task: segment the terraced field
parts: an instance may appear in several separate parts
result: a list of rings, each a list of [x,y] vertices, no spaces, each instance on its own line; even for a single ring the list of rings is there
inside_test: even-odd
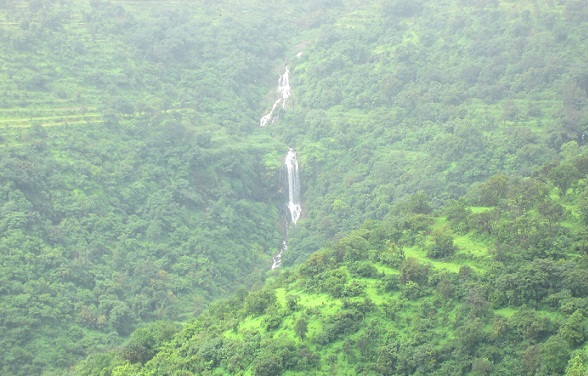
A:
[[[8,2],[0,8],[0,33],[7,42],[0,54],[0,128],[13,128],[29,127],[33,125],[52,126],[70,124],[85,124],[102,120],[98,108],[98,95],[88,98],[83,98],[78,93],[84,88],[79,76],[74,73],[76,69],[71,59],[68,63],[67,55],[71,53],[75,46],[79,48],[84,47],[93,39],[83,19],[85,10],[89,9],[89,4],[80,3],[74,7],[75,11],[63,15],[64,9],[58,5],[40,4],[38,9],[35,2]],[[62,46],[59,50],[52,46],[37,43],[43,33],[61,33],[63,37]],[[32,21],[35,14],[46,12],[45,22],[39,25]]]

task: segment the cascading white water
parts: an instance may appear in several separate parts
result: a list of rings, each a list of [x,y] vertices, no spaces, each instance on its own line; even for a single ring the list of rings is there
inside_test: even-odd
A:
[[[281,259],[283,254],[283,252],[287,250],[287,243],[284,239],[284,241],[282,241],[282,246],[279,252],[276,256],[273,257],[273,261],[271,269],[273,270],[280,267],[281,263]]]
[[[294,149],[290,148],[284,160],[284,185],[287,185],[288,193],[287,206],[290,217],[290,223],[296,224],[301,215],[302,211],[300,193],[300,183],[299,168],[297,160],[297,154]],[[288,246],[287,244],[288,222],[286,219],[286,231],[285,240],[282,241],[282,245],[278,254],[273,257],[272,270],[280,267],[283,253],[287,250]]]
[[[283,109],[286,105],[286,101],[291,95],[289,79],[289,69],[290,68],[286,67],[285,72],[279,77],[277,91],[281,95],[274,103],[270,112],[262,117],[260,120],[260,127],[266,126],[270,121],[273,122],[274,118],[273,118],[275,110],[280,103]]]
[[[296,224],[300,216],[302,211],[300,199],[300,181],[298,164],[295,150],[290,148],[284,162],[285,182],[287,182],[288,196],[287,208],[290,214],[290,222]],[[264,127],[269,123],[275,121],[274,113],[279,104],[284,110],[286,107],[286,101],[291,95],[291,90],[289,80],[289,69],[286,65],[285,71],[280,77],[278,81],[277,91],[279,94],[279,98],[275,100],[270,112],[260,119],[260,127]],[[287,235],[286,235],[281,247],[279,253],[272,258],[272,270],[280,267],[283,253],[287,250]],[[286,219],[286,234],[287,234],[287,225],[288,221]]]
[[[286,170],[288,186],[288,204],[287,204],[290,214],[290,218],[292,223],[296,224],[302,212],[300,196],[300,181],[296,150],[290,148],[284,162]]]

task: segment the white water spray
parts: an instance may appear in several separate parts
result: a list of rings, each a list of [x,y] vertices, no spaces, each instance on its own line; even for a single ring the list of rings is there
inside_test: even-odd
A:
[[[282,259],[283,252],[287,250],[287,243],[284,239],[284,241],[282,241],[282,246],[279,252],[276,256],[273,257],[273,261],[271,269],[273,270],[280,267],[281,263],[281,257]]]
[[[287,204],[290,214],[290,218],[292,223],[296,224],[302,212],[300,196],[300,182],[299,171],[296,152],[293,148],[289,150],[284,163],[286,169],[288,188],[288,204]]]
[[[286,100],[291,96],[291,92],[289,80],[289,69],[290,68],[286,67],[285,72],[279,77],[277,91],[281,95],[274,103],[270,112],[262,117],[260,120],[260,127],[266,126],[271,120],[272,124],[274,120],[274,112],[278,105],[285,109],[286,105]]]
[[[286,221],[286,233],[287,235],[287,227],[289,222],[296,224],[302,212],[300,196],[300,184],[299,169],[295,150],[290,148],[284,161],[285,183],[287,183],[288,195],[287,205],[290,216],[290,221]],[[277,107],[280,106],[285,109],[287,100],[291,95],[291,90],[289,80],[289,69],[286,65],[285,71],[280,77],[278,81],[277,91],[280,97],[274,101],[271,111],[260,119],[260,127],[264,127],[275,120],[274,113]],[[272,260],[272,270],[280,267],[283,254],[288,248],[286,235],[281,247],[279,253],[274,256]]]
[[[284,160],[283,168],[284,170],[284,186],[286,186],[287,184],[288,194],[286,205],[290,216],[289,221],[286,218],[286,234],[279,252],[273,257],[272,270],[280,267],[283,253],[287,250],[288,247],[287,242],[288,224],[292,223],[296,224],[300,217],[302,212],[300,193],[300,183],[299,168],[297,160],[297,154],[295,150],[290,148]]]

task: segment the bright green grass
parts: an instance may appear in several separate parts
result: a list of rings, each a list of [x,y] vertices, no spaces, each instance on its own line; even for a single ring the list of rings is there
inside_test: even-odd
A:
[[[487,259],[490,257],[488,253],[488,249],[486,245],[482,244],[478,241],[473,240],[469,235],[458,235],[454,237],[454,243],[458,250],[458,256],[461,254],[465,254],[471,257],[482,259]]]
[[[243,321],[239,327],[239,332],[242,332],[250,330],[258,330],[263,327],[262,322],[263,324],[263,320],[268,316],[264,315],[259,315],[261,316],[250,316],[244,320]]]
[[[335,26],[346,29],[357,30],[369,30],[369,28],[373,23],[377,21],[377,16],[373,12],[369,11],[362,10],[358,10],[347,14],[337,20]]]
[[[448,224],[446,217],[444,217],[438,216],[440,217],[435,217],[433,221],[434,223],[432,227],[434,229],[440,229],[444,226],[447,226]]]
[[[508,318],[512,317],[515,313],[519,311],[520,310],[515,308],[509,307],[505,307],[507,308],[503,308],[495,310],[494,309],[494,314],[506,317],[507,318]]]
[[[472,206],[468,208],[473,212],[471,213],[481,213],[490,211],[494,209],[494,207],[479,207]]]
[[[308,294],[298,291],[292,291],[289,293],[298,294],[301,298],[299,304],[301,306],[304,308],[316,308],[320,307],[321,311],[325,314],[332,314],[340,310],[342,304],[340,300],[335,300],[329,295],[324,293],[322,294]]]
[[[103,117],[99,114],[86,114],[81,116],[70,116],[68,115],[64,116],[42,117],[34,117],[30,119],[0,119],[0,126],[19,127],[28,127],[37,124],[44,126],[53,126],[69,124],[79,124],[86,123],[89,121],[99,121]]]
[[[378,263],[373,263],[374,267],[375,266],[379,273],[390,274],[399,274],[399,270],[395,269],[385,265]]]
[[[426,251],[417,246],[413,246],[404,248],[404,252],[406,257],[412,257],[418,260],[423,263],[428,263],[432,265],[436,268],[447,270],[451,272],[458,273],[460,268],[462,265],[451,262],[441,261],[429,259],[426,255]]]
[[[357,281],[363,285],[366,295],[371,301],[377,305],[381,305],[389,301],[390,297],[390,293],[381,293],[378,288],[379,280],[375,279],[367,278],[356,278],[353,280]]]
[[[347,124],[360,126],[365,127],[367,122],[369,125],[369,120],[373,118],[373,114],[366,111],[362,111],[358,109],[347,109],[340,105],[338,105],[330,108],[327,112],[331,121],[336,125],[341,124]]]
[[[286,305],[286,301],[285,297],[287,293],[285,288],[279,288],[274,290],[277,299],[277,303],[281,305],[281,306],[285,306]]]
[[[553,322],[557,322],[561,323],[565,321],[567,316],[559,311],[554,312],[545,310],[537,310],[536,313],[540,316],[548,319]],[[494,314],[502,316],[508,318],[512,317],[516,313],[521,311],[521,308],[508,307],[504,308],[498,309],[493,310]]]

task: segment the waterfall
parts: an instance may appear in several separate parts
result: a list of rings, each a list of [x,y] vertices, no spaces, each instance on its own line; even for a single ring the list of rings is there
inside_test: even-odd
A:
[[[290,148],[284,162],[286,173],[288,189],[288,201],[287,206],[290,213],[290,221],[296,224],[302,212],[300,196],[300,181],[296,150]]]
[[[280,77],[278,81],[278,85],[277,90],[280,96],[274,103],[270,112],[262,117],[260,120],[260,127],[263,127],[269,123],[270,121],[273,122],[274,118],[273,118],[275,110],[280,103],[282,108],[285,108],[286,104],[286,101],[291,95],[289,79],[289,69],[286,65],[285,71]]]
[[[299,168],[297,160],[297,154],[295,150],[290,148],[284,160],[283,168],[284,186],[287,190],[287,198],[286,205],[289,218],[284,218],[288,215],[283,215],[284,233],[284,238],[279,253],[273,257],[272,270],[280,267],[283,253],[287,250],[288,227],[289,223],[296,224],[301,215],[302,209],[301,205]]]
[[[283,252],[287,250],[287,243],[284,239],[284,241],[282,241],[282,246],[280,249],[279,253],[275,256],[273,257],[272,261],[273,261],[271,269],[273,270],[280,267],[281,263],[281,259],[283,254]]]
[[[297,159],[296,151],[290,147],[284,161],[284,186],[287,186],[288,196],[286,204],[289,214],[289,219],[284,214],[282,218],[284,226],[283,240],[279,253],[274,256],[272,260],[272,270],[280,267],[283,253],[287,250],[288,226],[290,222],[295,225],[300,217],[302,210],[301,206],[299,169]],[[289,80],[289,69],[286,65],[285,72],[279,77],[277,89],[279,96],[274,102],[270,112],[260,118],[260,127],[264,127],[269,123],[275,120],[274,113],[278,105],[285,109],[287,100],[291,95],[291,90]]]

